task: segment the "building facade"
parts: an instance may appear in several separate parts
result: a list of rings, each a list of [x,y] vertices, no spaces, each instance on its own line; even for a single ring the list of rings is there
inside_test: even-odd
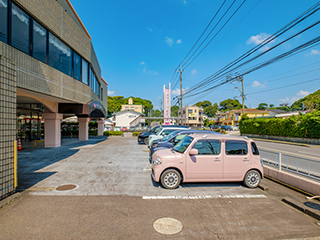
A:
[[[204,124],[204,120],[208,118],[204,113],[204,112],[203,108],[199,107],[194,105],[195,106],[186,106],[183,110],[183,125],[187,125],[191,127],[202,127]],[[180,109],[178,115],[179,116],[181,116]]]
[[[234,125],[238,124],[241,119],[242,115],[242,109],[235,109],[225,112],[217,112],[216,117],[217,121],[215,122],[219,125]],[[252,109],[245,109],[245,113],[249,118],[260,117],[264,117],[269,116],[269,112],[268,111]]]
[[[142,113],[144,112],[143,105],[133,104],[133,102],[132,98],[129,98],[128,103],[129,104],[125,104],[121,105],[121,111],[127,110],[128,112],[128,110],[137,112]]]
[[[12,193],[16,187],[14,183],[14,142],[18,137],[23,139],[29,140],[44,138],[44,147],[59,147],[61,143],[60,123],[62,119],[72,116],[77,116],[79,123],[79,140],[88,140],[88,123],[90,118],[97,119],[99,125],[103,126],[107,107],[107,84],[101,77],[101,70],[89,34],[71,4],[68,0],[0,0],[0,69],[1,109],[0,126],[1,136],[0,149],[1,153],[0,164],[0,199]]]

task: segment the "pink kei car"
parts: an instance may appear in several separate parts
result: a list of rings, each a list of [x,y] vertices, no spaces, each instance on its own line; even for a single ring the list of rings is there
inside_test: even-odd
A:
[[[263,168],[258,149],[255,143],[250,139],[244,137],[213,135],[214,134],[205,135],[197,133],[184,137],[173,149],[164,149],[156,151],[153,155],[152,160],[152,177],[155,182],[160,182],[164,188],[171,189],[178,187],[181,182],[230,182],[243,181],[246,186],[250,188],[254,188],[258,186],[263,175]]]

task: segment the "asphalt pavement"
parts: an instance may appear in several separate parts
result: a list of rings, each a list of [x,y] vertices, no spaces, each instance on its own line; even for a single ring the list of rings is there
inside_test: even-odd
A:
[[[165,239],[169,238],[178,239],[320,239],[320,220],[305,214],[281,200],[287,197],[309,208],[320,212],[320,203],[315,200],[307,200],[306,196],[267,179],[263,179],[262,184],[267,191],[260,189],[248,189],[240,183],[204,183],[182,184],[178,189],[167,190],[151,180],[148,156],[148,148],[142,144],[137,144],[136,138],[127,135],[123,137],[98,137],[83,141],[66,142],[62,147],[49,149],[39,148],[28,148],[18,154],[19,170],[19,193],[5,200],[6,204],[0,209],[0,239]]]

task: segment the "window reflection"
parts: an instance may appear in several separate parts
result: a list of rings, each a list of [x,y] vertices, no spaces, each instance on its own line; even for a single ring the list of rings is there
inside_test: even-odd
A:
[[[73,78],[78,79],[76,80],[80,80],[81,72],[81,59],[79,55],[75,53],[72,54],[74,54],[73,59]]]
[[[7,43],[7,22],[8,8],[8,4],[7,0],[0,0],[0,41]]]
[[[46,58],[47,44],[47,30],[38,23],[35,21],[33,21],[33,57],[34,57],[39,60],[46,63],[47,62]]]
[[[82,82],[87,85],[88,85],[88,62],[83,59],[82,60]]]
[[[72,66],[71,49],[56,37],[51,33],[49,33],[49,65],[66,74],[70,76],[71,76],[72,70]]]
[[[23,11],[13,3],[12,4],[12,46],[22,51],[27,54],[29,54],[29,16]]]

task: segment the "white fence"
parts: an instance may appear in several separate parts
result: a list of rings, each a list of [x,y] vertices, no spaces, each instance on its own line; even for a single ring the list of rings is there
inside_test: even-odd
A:
[[[278,168],[279,171],[285,170],[297,173],[306,176],[319,180],[320,180],[320,160],[315,159],[311,157],[309,158],[304,157],[297,155],[284,153],[268,150],[261,148],[259,148],[261,158],[264,164],[270,165]]]

